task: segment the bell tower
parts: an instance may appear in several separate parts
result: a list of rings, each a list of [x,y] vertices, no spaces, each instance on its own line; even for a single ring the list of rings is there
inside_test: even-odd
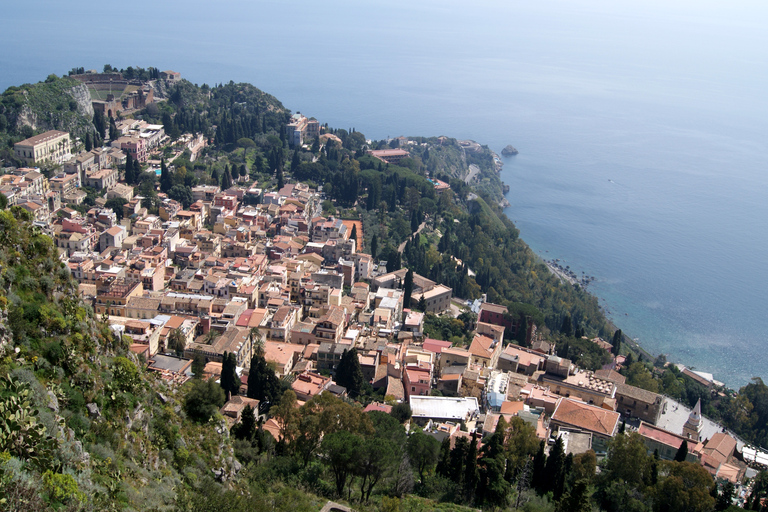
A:
[[[699,442],[701,438],[702,427],[701,408],[701,402],[699,398],[683,428],[682,436],[687,438],[695,442]]]

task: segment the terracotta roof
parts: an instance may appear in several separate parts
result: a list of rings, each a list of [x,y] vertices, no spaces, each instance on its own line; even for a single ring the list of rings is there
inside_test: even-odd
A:
[[[515,415],[523,410],[524,410],[524,402],[520,401],[503,401],[500,410],[500,414],[509,415],[507,414]]]
[[[389,376],[387,389],[384,396],[389,395],[394,396],[396,400],[405,400],[405,394],[403,384],[400,380],[394,377]]]
[[[651,439],[672,448],[679,448],[683,441],[688,441],[689,448],[689,452],[693,452],[695,448],[696,443],[674,433],[653,425],[641,421],[641,422],[638,432],[641,436]]]
[[[713,384],[687,368],[684,368],[682,372],[684,375],[692,379],[703,386],[708,388]]]
[[[486,302],[481,305],[480,310],[485,310],[496,313],[502,314],[507,312],[508,310],[506,306],[490,303]]]
[[[377,402],[373,402],[367,406],[364,410],[364,412],[380,411],[389,414],[392,409],[392,405],[381,404]]]
[[[627,378],[614,370],[606,369],[602,369],[595,371],[595,376],[603,379],[612,381],[618,384],[624,384]]]
[[[563,397],[558,404],[552,416],[552,420],[561,424],[574,427],[607,436],[613,436],[619,421],[620,414],[597,407],[571,400]]]
[[[469,348],[469,352],[474,355],[486,358],[490,358],[493,352],[491,345],[495,342],[492,338],[479,334],[475,334],[472,342]]]
[[[534,365],[538,366],[547,358],[537,353],[535,354],[522,350],[519,346],[512,345],[510,344],[505,348],[503,353],[512,356],[517,356],[519,365],[526,366]]]
[[[739,467],[729,464],[723,464],[717,469],[716,477],[727,480],[736,485],[740,480],[741,470]]]
[[[249,398],[236,395],[231,398],[219,411],[224,415],[235,417],[240,413],[241,413],[246,406],[250,405],[253,409],[258,410],[259,400]]]
[[[661,396],[656,393],[634,386],[622,383],[616,383],[616,394],[631,398],[640,402],[649,404],[653,404],[660,400]]]
[[[318,320],[318,323],[329,322],[334,325],[339,325],[343,323],[344,319],[344,312],[343,308],[337,307],[331,307],[329,311]]]
[[[440,354],[443,350],[451,347],[452,343],[448,341],[426,338],[422,346],[424,350],[438,354]]]
[[[66,132],[54,130],[50,130],[38,135],[29,138],[24,140],[17,143],[19,145],[35,145],[44,141],[50,140],[59,137],[63,135],[68,135],[68,133]]]
[[[715,459],[720,463],[725,463],[732,454],[733,454],[736,447],[736,440],[727,434],[721,432],[713,435],[706,443],[702,451],[705,454]]]

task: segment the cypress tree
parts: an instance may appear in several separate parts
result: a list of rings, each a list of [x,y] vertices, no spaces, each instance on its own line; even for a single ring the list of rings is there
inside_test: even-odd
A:
[[[277,190],[283,189],[284,185],[284,177],[283,173],[282,164],[279,164],[277,168]]]
[[[220,382],[220,384],[225,393],[231,393],[232,396],[237,395],[240,384],[240,380],[237,376],[236,371],[236,357],[234,353],[226,353],[225,351],[222,364],[222,372]]]
[[[455,445],[450,454],[450,462],[448,478],[452,480],[456,484],[461,487],[465,473],[464,468],[464,464],[466,460],[466,455],[469,449],[468,441],[465,437],[461,437],[456,440]]]
[[[531,484],[537,491],[541,492],[543,489],[546,483],[545,471],[547,459],[545,452],[545,442],[541,440],[538,451],[534,458],[532,479]]]
[[[141,173],[142,173],[141,164],[138,159],[134,159],[133,162],[134,177],[134,181],[136,182],[140,181]]]
[[[126,156],[125,173],[125,180],[127,184],[132,185],[136,182],[136,177],[133,164],[133,159],[130,153]]]
[[[414,274],[413,270],[409,268],[406,274],[405,278],[403,300],[404,307],[410,307],[411,303],[411,297],[413,290],[413,286]]]
[[[85,136],[84,143],[85,147],[85,151],[91,151],[92,147],[92,145],[90,133],[86,133]]]
[[[378,245],[378,239],[376,234],[374,234],[372,238],[371,243],[370,251],[372,259],[376,260],[375,259],[377,255]]]
[[[426,300],[425,299],[423,294],[422,294],[418,301],[417,310],[421,311],[422,312],[426,312],[427,308]]]
[[[545,491],[552,491],[555,500],[559,500],[564,492],[565,468],[565,459],[564,444],[562,438],[558,437],[554,445],[551,450],[545,466],[545,478],[546,482]]]
[[[99,110],[94,110],[93,121],[94,126],[100,140],[104,137],[106,131],[106,127],[104,115]]]
[[[467,501],[471,503],[474,499],[476,487],[478,483],[478,474],[477,459],[478,455],[477,450],[477,443],[476,434],[473,433],[470,440],[464,467],[464,493]]]
[[[450,476],[450,463],[451,457],[450,438],[446,437],[441,443],[440,454],[438,462],[436,469],[436,473],[444,477],[449,478]]]
[[[232,435],[237,439],[244,440],[252,440],[256,436],[257,426],[255,418],[254,410],[249,404],[242,410],[241,421],[233,426],[231,430]]]
[[[572,334],[572,328],[571,319],[570,315],[566,315],[563,319],[563,321],[560,330],[561,333],[567,336],[571,336]]]
[[[229,165],[227,165],[222,176],[221,182],[221,186],[222,190],[229,189],[232,185],[232,177]]]
[[[715,511],[723,511],[729,508],[732,504],[732,500],[735,493],[735,489],[733,484],[729,481],[722,486],[721,492],[717,493],[716,500]],[[714,489],[717,490],[717,484]]]
[[[162,192],[166,193],[170,190],[173,185],[173,182],[171,177],[170,172],[165,163],[164,159],[161,159],[161,169],[160,188]]]
[[[259,400],[271,404],[276,404],[281,395],[280,390],[280,383],[275,373],[268,365],[265,359],[263,350],[259,347],[255,355],[252,357],[249,371],[247,397]]]
[[[622,339],[623,337],[621,329],[618,329],[614,334],[612,342],[613,347],[611,352],[615,355],[619,355],[621,346]]]
[[[684,440],[681,444],[673,460],[679,462],[683,462],[686,460],[688,453],[688,443]]]
[[[356,348],[352,348],[344,351],[335,372],[335,379],[338,384],[345,387],[352,398],[359,396],[365,383]]]
[[[119,139],[119,134],[113,117],[110,116],[109,121],[109,137],[111,141],[115,141],[118,137]]]

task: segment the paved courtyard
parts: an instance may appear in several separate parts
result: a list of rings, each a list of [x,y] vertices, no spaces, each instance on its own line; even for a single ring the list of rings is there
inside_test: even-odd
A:
[[[677,434],[682,435],[683,427],[688,419],[691,412],[691,409],[668,397],[663,397],[664,402],[662,408],[662,413],[656,426]],[[702,440],[711,438],[714,434],[724,431],[722,426],[702,415],[702,420],[703,424],[702,431]],[[739,438],[732,433],[730,433],[737,441],[737,446],[740,452],[745,444]]]

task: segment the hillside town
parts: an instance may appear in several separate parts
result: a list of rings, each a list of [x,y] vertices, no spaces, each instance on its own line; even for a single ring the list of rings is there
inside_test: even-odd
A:
[[[282,424],[269,413],[274,404],[247,397],[253,358],[262,356],[280,381],[294,392],[300,405],[325,392],[347,400],[360,396],[337,382],[340,364],[347,354],[354,354],[368,391],[365,411],[391,412],[399,403],[410,406],[410,422],[440,442],[492,437],[500,421],[518,417],[531,426],[548,448],[559,439],[566,454],[580,455],[590,451],[604,458],[614,437],[628,430],[639,433],[648,452],[663,460],[681,459],[702,465],[716,480],[733,484],[743,499],[750,489],[742,486],[768,458],[701,414],[700,402],[691,410],[665,396],[629,384],[619,371],[627,358],[612,354],[612,345],[598,337],[589,340],[611,356],[612,363],[591,372],[556,354],[556,345],[539,334],[537,325],[508,315],[507,307],[487,301],[487,295],[473,301],[456,296],[448,285],[374,258],[364,246],[363,222],[322,213],[328,198],[321,188],[295,181],[267,190],[240,174],[228,188],[205,183],[191,187],[192,200],[187,207],[159,191],[157,211],[151,213],[138,189],[126,180],[126,161],[139,162],[142,172],[158,174],[184,150],[193,162],[209,144],[202,135],[182,134],[172,140],[161,125],[123,117],[115,121],[115,138],[89,150],[64,131],[50,130],[14,144],[14,155],[27,166],[3,169],[0,190],[9,204],[28,211],[38,229],[52,238],[62,261],[79,284],[79,294],[152,374],[176,387],[195,377],[195,361],[202,362],[203,379],[222,380],[224,368],[233,358],[240,385],[219,411],[231,427],[242,420],[243,411],[252,411],[265,430],[281,442]],[[465,345],[425,335],[426,316],[472,318],[471,342]],[[284,127],[284,136],[292,147],[331,140],[334,135],[321,135],[319,121],[295,114]],[[142,87],[120,102],[111,95],[93,102],[93,109],[111,117],[152,103],[152,89]],[[386,164],[397,163],[410,154],[400,147],[366,152]],[[682,372],[709,390],[714,380],[683,367]],[[451,189],[446,182],[431,178],[437,195]],[[163,80],[178,81],[178,72],[161,72]],[[89,194],[97,196],[90,207],[81,207]],[[120,212],[114,210],[114,200],[119,198]]]

